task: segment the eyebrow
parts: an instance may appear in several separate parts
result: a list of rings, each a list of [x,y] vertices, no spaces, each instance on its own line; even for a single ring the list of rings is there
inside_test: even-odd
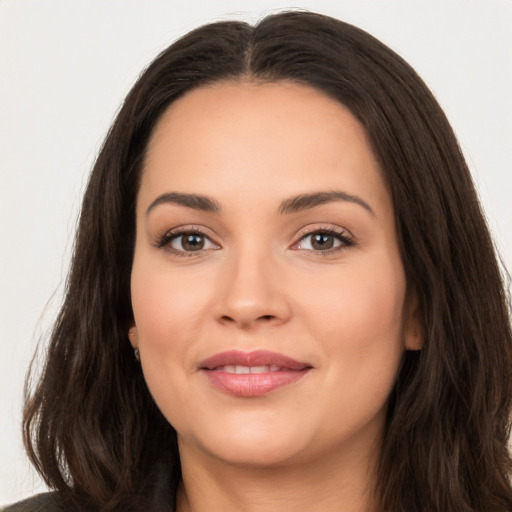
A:
[[[328,191],[326,192],[319,192],[307,194],[302,194],[286,200],[281,203],[279,210],[280,214],[289,214],[312,208],[335,201],[344,201],[356,204],[362,207],[374,216],[376,215],[368,203],[358,196],[346,193],[342,191]]]
[[[184,206],[189,208],[206,212],[218,213],[220,210],[220,205],[213,199],[202,195],[181,193],[175,192],[171,192],[160,195],[153,201],[146,211],[146,216],[156,207],[161,204],[170,203]]]
[[[307,194],[303,194],[284,200],[281,204],[278,210],[281,215],[294,213],[312,208],[335,201],[344,201],[353,203],[362,207],[374,216],[376,215],[369,204],[360,197],[340,191],[328,191],[326,192],[318,192]],[[161,195],[155,199],[147,209],[146,216],[156,207],[161,204],[171,203],[201,211],[213,213],[218,213],[222,210],[219,204],[215,199],[202,195],[173,192],[169,192]]]

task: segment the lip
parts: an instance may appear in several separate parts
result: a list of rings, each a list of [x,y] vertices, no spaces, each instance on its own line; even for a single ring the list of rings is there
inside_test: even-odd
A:
[[[304,377],[313,368],[309,363],[298,361],[285,355],[270,351],[262,350],[247,352],[233,350],[216,354],[206,359],[199,364],[199,369],[208,379],[211,384],[220,391],[231,395],[243,397],[254,397],[261,396],[298,381]],[[252,367],[258,373],[234,373],[234,371],[250,372]],[[235,367],[242,367],[235,370]]]

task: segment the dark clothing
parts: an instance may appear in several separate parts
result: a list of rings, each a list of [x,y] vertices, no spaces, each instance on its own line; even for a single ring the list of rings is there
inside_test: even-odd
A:
[[[59,504],[56,498],[56,493],[43,493],[9,506],[1,510],[1,512],[64,512],[64,511]]]

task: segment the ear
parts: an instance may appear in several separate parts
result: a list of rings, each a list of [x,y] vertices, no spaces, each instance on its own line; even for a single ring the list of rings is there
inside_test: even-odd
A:
[[[407,302],[404,311],[405,315],[404,320],[404,328],[405,348],[406,350],[417,351],[422,349],[424,344],[425,332],[423,316],[423,312],[420,306],[416,292],[409,292],[407,295]]]
[[[128,331],[128,336],[130,343],[134,349],[138,348],[138,332],[137,328],[134,324]]]

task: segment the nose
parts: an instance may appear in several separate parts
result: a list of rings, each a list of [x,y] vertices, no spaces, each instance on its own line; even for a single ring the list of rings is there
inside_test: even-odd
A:
[[[283,281],[283,276],[275,262],[271,258],[251,252],[245,255],[239,255],[234,261],[226,262],[226,266],[219,278],[222,282],[218,289],[220,293],[217,297],[215,310],[217,321],[227,325],[233,325],[246,330],[254,329],[261,325],[276,326],[287,322],[291,316],[291,305]]]

